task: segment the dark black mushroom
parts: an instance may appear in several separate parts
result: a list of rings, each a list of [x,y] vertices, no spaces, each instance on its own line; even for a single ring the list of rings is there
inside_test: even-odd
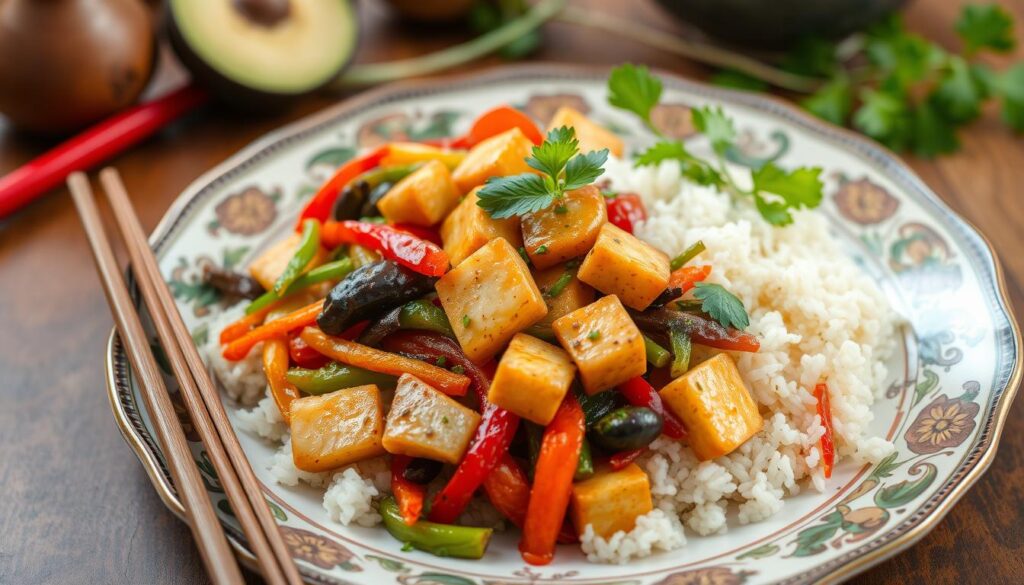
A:
[[[223,297],[229,300],[236,301],[242,299],[254,300],[265,292],[262,286],[254,279],[246,275],[207,264],[203,269],[202,281],[220,292]]]
[[[650,408],[633,406],[628,406],[613,411],[604,416],[594,424],[590,431],[589,436],[593,442],[602,448],[610,452],[638,449],[645,447],[660,435],[663,425],[663,419]]]
[[[365,215],[362,212],[371,194],[372,189],[369,183],[364,180],[357,180],[347,185],[338,196],[333,205],[331,215],[334,220],[355,220]]]
[[[385,181],[368,190],[368,194],[362,207],[360,213],[360,217],[373,217],[380,216],[381,213],[377,206],[378,202],[383,198],[395,183]]]
[[[415,272],[390,261],[378,261],[358,268],[349,274],[331,290],[326,299],[322,313],[317,318],[318,327],[329,335],[338,335],[358,322],[379,317],[390,310],[426,294],[432,290],[436,279]]]
[[[361,333],[358,339],[359,343],[370,346],[378,346],[383,339],[400,328],[400,323],[399,316],[403,307],[399,306],[384,314],[384,316],[372,323]]]
[[[422,485],[428,484],[436,478],[440,473],[443,467],[441,462],[423,458],[413,458],[406,467],[402,474],[404,479],[411,482]]]

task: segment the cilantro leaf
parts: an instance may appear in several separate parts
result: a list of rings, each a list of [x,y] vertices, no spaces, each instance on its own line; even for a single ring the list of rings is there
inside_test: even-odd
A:
[[[491,218],[498,219],[511,217],[541,210],[551,205],[556,197],[555,193],[549,189],[540,175],[528,173],[518,175],[489,178],[484,186],[478,193],[478,205],[490,214]]]
[[[977,117],[980,113],[980,107],[984,94],[984,89],[972,72],[967,62],[958,56],[953,56],[949,62],[949,68],[934,92],[935,106],[949,119],[956,122],[967,122]]]
[[[855,128],[895,150],[901,150],[907,145],[910,129],[909,120],[910,116],[905,101],[898,96],[884,90],[866,89],[861,92],[862,105],[855,113],[853,117],[853,124]]]
[[[565,168],[565,183],[562,189],[567,190],[578,189],[595,181],[604,172],[603,166],[607,159],[609,152],[607,148],[599,151],[591,151],[585,154],[576,156],[569,160]]]
[[[944,63],[947,54],[940,47],[920,36],[909,33],[903,28],[902,20],[895,15],[883,23],[869,29],[865,49],[868,58],[885,76],[883,86],[887,91],[899,94],[905,93],[910,85],[924,79]]]
[[[959,142],[955,132],[956,128],[954,124],[940,113],[933,100],[926,100],[915,108],[913,112],[913,146],[915,153],[923,157],[932,157],[936,155],[955,151],[959,146]]]
[[[615,107],[632,112],[641,118],[648,126],[652,125],[650,115],[652,109],[656,106],[660,99],[663,87],[661,80],[651,74],[646,66],[638,66],[631,64],[625,64],[612,70],[608,80],[608,103]]]
[[[820,118],[838,125],[844,125],[850,114],[852,106],[852,90],[849,80],[844,76],[840,76],[821,87],[818,91],[802,101],[801,106]]]
[[[771,224],[779,226],[787,225],[794,220],[789,210],[818,207],[823,197],[823,184],[820,178],[822,169],[818,167],[802,167],[787,172],[770,162],[753,171],[751,175],[754,187],[755,203],[762,216]],[[764,196],[765,192],[777,197],[769,199]]]
[[[830,77],[834,74],[838,64],[837,59],[837,44],[833,41],[818,37],[803,37],[797,41],[794,47],[785,54],[780,64],[784,70],[801,75],[815,77]]]
[[[731,118],[725,115],[721,107],[714,108],[706,106],[693,109],[692,114],[694,126],[709,139],[714,150],[722,157],[735,140],[736,132]]]
[[[701,310],[724,326],[742,330],[749,326],[749,317],[741,300],[720,285],[701,282],[696,284],[693,296],[702,301]]]
[[[676,141],[663,141],[655,144],[637,156],[635,161],[638,166],[652,166],[668,160],[678,161],[681,165],[682,175],[699,185],[724,187],[727,183],[721,173],[705,161],[697,158],[688,152],[683,143]]]
[[[1005,123],[1018,132],[1024,132],[1024,61],[1013,66],[992,79],[993,92],[1000,97],[1002,104],[1002,117]]]
[[[578,141],[575,136],[574,129],[563,126],[549,131],[546,139],[542,144],[532,147],[532,156],[526,159],[527,164],[533,168],[545,174],[555,177],[559,175],[569,161],[578,151]]]
[[[964,7],[956,24],[956,30],[964,43],[965,51],[971,55],[980,49],[985,48],[1000,52],[1007,52],[1013,49],[1015,45],[1012,17],[1003,8],[995,4],[987,5],[968,5]]]

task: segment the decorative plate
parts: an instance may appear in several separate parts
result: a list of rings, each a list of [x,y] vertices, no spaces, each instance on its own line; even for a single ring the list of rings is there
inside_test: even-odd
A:
[[[756,165],[765,160],[824,166],[828,191],[822,208],[848,253],[875,278],[907,322],[884,394],[874,407],[873,431],[894,441],[898,450],[875,467],[840,466],[823,494],[805,490],[768,521],[747,525],[731,522],[727,534],[691,538],[686,548],[618,566],[587,563],[579,552],[567,547],[550,567],[529,567],[520,560],[513,534],[497,534],[484,562],[441,558],[406,551],[381,528],[343,527],[326,517],[318,490],[276,486],[261,465],[253,465],[302,572],[312,583],[491,585],[506,583],[728,584],[774,582],[795,583],[843,579],[908,547],[932,529],[989,465],[1020,377],[1021,340],[1008,303],[1000,269],[989,244],[890,153],[861,137],[818,121],[777,100],[711,87],[663,74],[667,89],[657,119],[667,133],[682,139],[693,133],[687,108],[706,103],[720,104],[736,120],[743,139],[729,157],[739,165]],[[197,180],[178,198],[150,239],[197,344],[208,339],[210,316],[222,308],[217,295],[198,281],[204,264],[242,265],[291,227],[298,209],[331,170],[363,148],[396,139],[424,139],[461,133],[480,111],[502,102],[515,104],[545,123],[559,106],[568,103],[621,134],[635,148],[652,139],[631,117],[605,105],[606,71],[560,66],[522,66],[438,81],[397,86],[371,91],[265,137]],[[110,399],[120,429],[143,463],[164,503],[181,517],[182,511],[118,337],[111,335],[107,358]],[[242,558],[252,558],[196,435],[190,434],[191,446],[225,526]],[[240,442],[253,460],[264,461],[272,447],[242,432]]]

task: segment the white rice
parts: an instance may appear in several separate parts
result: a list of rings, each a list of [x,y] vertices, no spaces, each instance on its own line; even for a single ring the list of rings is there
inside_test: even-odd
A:
[[[240,404],[246,406],[252,406],[264,396],[267,384],[262,365],[262,343],[254,347],[244,359],[237,361],[230,361],[223,358],[219,341],[219,334],[225,327],[243,316],[245,303],[239,303],[219,314],[209,323],[209,340],[201,353],[205,355],[208,366],[228,397]]]
[[[786,496],[798,493],[805,479],[819,492],[826,487],[818,444],[824,430],[817,417],[812,389],[820,379],[829,383],[838,454],[859,463],[879,461],[893,451],[893,444],[867,434],[872,404],[886,376],[884,362],[893,350],[897,318],[876,285],[844,255],[829,233],[826,219],[816,212],[798,212],[794,224],[783,229],[767,225],[750,205],[734,202],[730,196],[681,180],[677,163],[634,169],[628,161],[609,159],[605,176],[616,190],[637,192],[643,199],[651,217],[637,229],[637,235],[672,256],[701,239],[708,246],[698,261],[714,266],[709,281],[721,284],[741,298],[750,315],[750,330],[762,340],[759,353],[734,353],[740,370],[765,418],[764,429],[735,451],[716,460],[700,462],[687,446],[662,436],[638,462],[650,478],[655,510],[639,518],[630,533],[621,531],[604,540],[587,525],[580,541],[589,561],[619,563],[684,546],[686,528],[699,536],[727,532],[729,515],[742,524],[764,520],[781,511]],[[300,482],[326,489],[322,503],[333,520],[370,527],[381,522],[375,503],[389,488],[389,464],[386,455],[331,473],[307,473],[294,467],[287,430],[271,398],[265,396],[266,385],[257,349],[241,362],[225,362],[213,334],[207,353],[210,365],[232,399],[255,408],[237,413],[240,429],[282,444],[267,466],[273,478],[282,485],[295,486]],[[483,497],[476,497],[459,520],[468,524],[502,528],[502,517]],[[224,313],[210,328],[213,333],[241,315],[240,309]]]

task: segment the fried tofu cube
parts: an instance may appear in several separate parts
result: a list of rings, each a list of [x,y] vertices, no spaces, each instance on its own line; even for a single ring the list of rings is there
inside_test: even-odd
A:
[[[564,265],[560,265],[541,271],[535,271],[533,275],[536,283],[543,295],[548,308],[548,314],[537,325],[549,327],[557,319],[580,308],[593,302],[595,298],[595,292],[593,288],[581,282],[573,270]],[[556,296],[552,294],[552,288],[567,273],[572,274],[570,280]]]
[[[446,165],[442,162],[433,159],[395,184],[377,203],[378,208],[389,223],[409,223],[422,226],[432,226],[446,217],[459,202],[460,194]]]
[[[578,275],[581,280],[604,293],[617,295],[625,305],[637,310],[644,310],[667,288],[670,275],[670,261],[666,254],[609,222],[602,227],[596,242],[580,266]]]
[[[530,156],[533,143],[519,128],[514,128],[480,142],[472,148],[453,173],[453,179],[462,192],[466,192],[485,183],[488,178],[496,176],[506,176],[535,171],[525,163],[525,159]]]
[[[518,333],[513,338],[500,361],[487,397],[491,402],[537,424],[546,425],[552,420],[558,408],[569,389],[575,376],[576,368],[569,356],[563,349],[526,334]]]
[[[552,326],[556,336],[575,362],[580,374],[585,391],[590,395],[613,387],[646,372],[646,354],[642,335],[617,297],[613,295],[608,295],[555,321]]]
[[[466,157],[466,150],[451,150],[420,143],[408,142],[396,142],[388,144],[388,152],[381,161],[381,167],[407,165],[434,160],[442,162],[448,169],[454,169]]]
[[[634,528],[637,518],[652,511],[653,507],[649,480],[645,472],[636,463],[631,463],[621,470],[602,472],[573,486],[570,504],[573,523],[579,535],[583,534],[588,524],[592,526],[595,534],[607,540],[618,531],[628,532]]]
[[[547,307],[523,260],[513,246],[506,239],[498,238],[483,246],[439,279],[435,286],[439,298],[462,349],[470,359],[477,363],[483,363],[492,357],[518,332],[530,326],[546,315]]]
[[[287,265],[297,250],[301,242],[301,234],[293,233],[286,238],[279,241],[250,263],[249,268],[250,275],[265,289],[270,290],[284,271]],[[305,269],[308,270],[323,263],[327,256],[326,250],[321,247]]]
[[[410,374],[403,374],[399,379],[392,404],[388,415],[383,438],[383,446],[389,453],[430,459],[455,464],[459,463],[480,421],[480,415]]]
[[[605,198],[593,184],[567,192],[564,198],[545,209],[524,215],[521,221],[524,246],[532,264],[539,269],[544,269],[585,254],[595,243],[602,226],[607,223],[607,209]]]
[[[763,419],[731,356],[725,353],[720,353],[694,367],[684,375],[671,382],[658,392],[670,410],[684,422],[689,434],[688,442],[699,460],[710,460],[730,453],[762,428]]]
[[[519,223],[519,218],[494,219],[477,204],[479,187],[470,192],[441,225],[440,233],[444,249],[448,256],[452,265],[456,266],[474,252],[492,240],[498,238],[506,238],[516,249],[522,245]]]
[[[618,136],[588,118],[584,114],[569,106],[563,106],[556,111],[549,124],[549,130],[564,126],[573,128],[578,141],[580,152],[584,153],[607,148],[612,155],[621,158],[624,151],[624,143]]]
[[[384,431],[383,411],[380,393],[376,385],[366,385],[336,391],[325,395],[301,397],[292,401],[290,407],[291,440],[294,464],[299,469],[311,472],[329,471],[361,460],[385,454],[382,439]]]

